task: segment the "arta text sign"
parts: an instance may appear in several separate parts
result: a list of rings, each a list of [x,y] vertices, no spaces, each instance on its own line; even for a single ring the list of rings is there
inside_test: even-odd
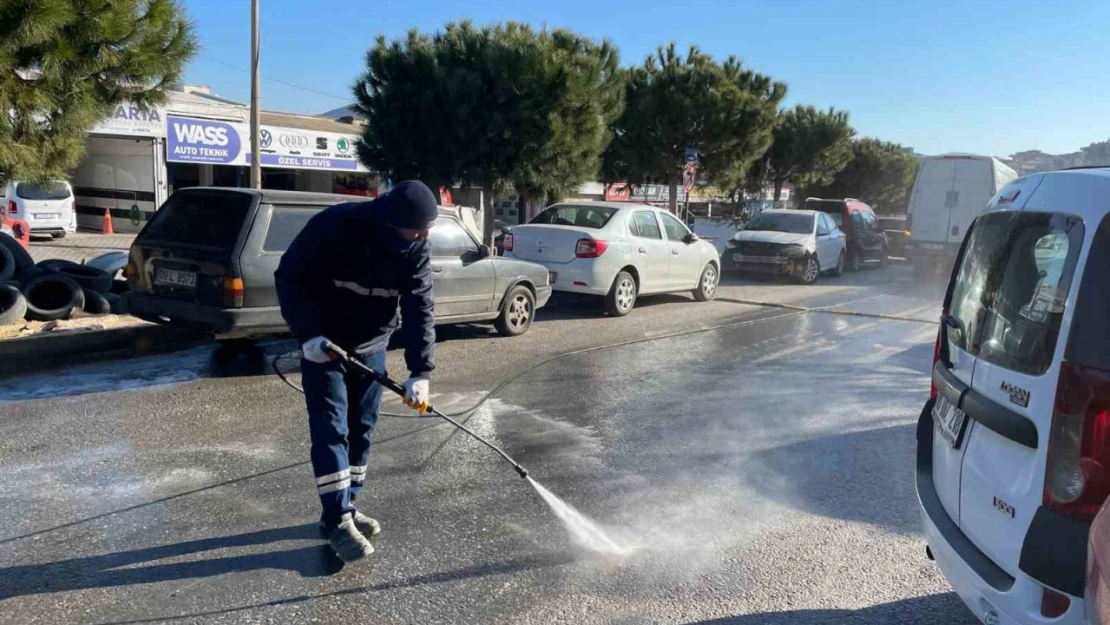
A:
[[[91,132],[92,134],[146,137],[164,137],[166,129],[165,116],[165,110],[157,107],[150,107],[144,110],[125,101],[113,108],[108,117],[96,125]]]

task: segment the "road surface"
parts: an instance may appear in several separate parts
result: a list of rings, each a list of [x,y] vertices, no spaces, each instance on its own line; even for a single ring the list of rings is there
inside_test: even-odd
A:
[[[740,280],[722,286],[718,301],[700,305],[686,295],[646,298],[628,318],[602,318],[591,301],[560,300],[546,310],[526,336],[504,340],[482,325],[441,329],[433,399],[448,410],[465,409],[510,376],[517,376],[466,418],[467,425],[505,447],[547,487],[603,526],[630,553],[600,556],[577,548],[532,489],[488,450],[436,420],[384,417],[376,430],[368,487],[359,505],[385,528],[371,561],[341,568],[320,538],[302,398],[255,361],[223,363],[208,345],[175,354],[89,365],[0,382],[0,623],[493,623],[748,624],[976,622],[925,555],[913,489],[914,422],[927,394],[939,289],[914,283],[905,267],[893,266],[805,286]],[[299,382],[295,358],[277,359],[293,384]],[[293,347],[275,340],[264,347],[271,356]],[[389,354],[392,373],[404,375],[397,350]]]

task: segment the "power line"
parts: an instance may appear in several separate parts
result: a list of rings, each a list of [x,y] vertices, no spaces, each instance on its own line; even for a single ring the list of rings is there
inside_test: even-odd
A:
[[[342,100],[349,105],[355,102],[348,96],[340,96],[290,82],[277,78],[265,75],[261,75],[263,79],[278,83],[294,88],[324,96]],[[221,60],[210,57],[206,55],[200,55],[201,58],[238,71],[249,73],[249,70]]]

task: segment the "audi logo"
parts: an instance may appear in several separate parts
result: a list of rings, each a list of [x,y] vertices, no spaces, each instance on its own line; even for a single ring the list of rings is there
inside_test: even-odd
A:
[[[309,140],[305,137],[297,135],[283,134],[279,136],[279,144],[284,147],[294,149],[302,149],[307,148],[309,144]]]

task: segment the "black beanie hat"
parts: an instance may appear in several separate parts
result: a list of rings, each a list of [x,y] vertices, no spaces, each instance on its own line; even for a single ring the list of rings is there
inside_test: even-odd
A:
[[[438,215],[438,204],[432,191],[423,183],[419,181],[404,181],[397,184],[380,200],[383,204],[382,209],[386,222],[398,228],[409,229],[427,229]]]

